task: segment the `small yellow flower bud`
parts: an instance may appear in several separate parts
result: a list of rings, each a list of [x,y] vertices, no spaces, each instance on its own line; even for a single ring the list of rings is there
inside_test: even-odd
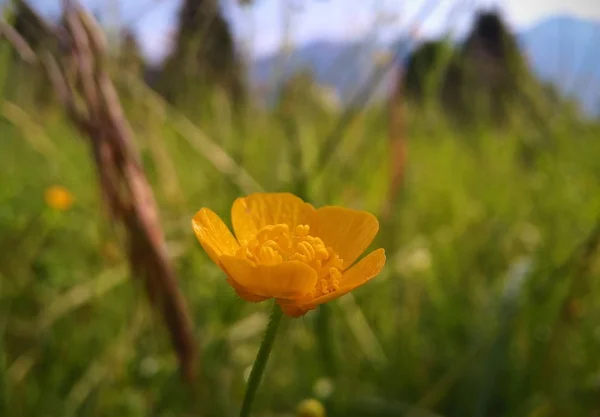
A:
[[[66,211],[72,206],[73,202],[73,197],[69,191],[65,188],[61,186],[53,186],[46,189],[45,194],[45,201],[48,206],[53,209],[61,211]]]
[[[296,417],[325,417],[325,409],[323,405],[318,400],[310,398],[312,399],[306,399],[301,402],[298,406],[296,412]]]

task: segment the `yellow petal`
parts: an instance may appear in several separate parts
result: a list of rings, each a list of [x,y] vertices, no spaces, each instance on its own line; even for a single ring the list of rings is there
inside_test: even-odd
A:
[[[235,281],[237,285],[246,291],[257,296],[270,298],[271,297],[287,299],[301,297],[307,294],[315,287],[317,279],[317,275],[314,269],[305,264],[298,261],[285,262],[277,265],[264,265],[256,264],[246,259],[239,258],[232,256],[222,256],[220,259],[222,266],[231,279]]]
[[[288,193],[255,193],[245,197],[236,199],[232,207],[232,224],[237,239],[241,242],[245,240],[253,238],[260,229],[267,225],[286,224],[293,230],[297,224],[307,224],[310,214],[315,211],[313,206],[304,202],[300,198]]]
[[[312,299],[303,298],[299,300],[277,300],[285,314],[292,317],[298,317],[305,314],[319,305],[333,300],[349,292],[362,285],[379,274],[386,262],[386,258],[384,249],[377,249],[366,256],[360,261],[345,272],[340,280],[340,287],[337,291]]]
[[[369,212],[356,210],[334,206],[328,206],[317,209],[313,214],[310,224],[310,234],[318,237],[322,239],[326,246],[331,246],[334,251],[343,259],[342,269],[344,270],[354,263],[357,258],[366,250],[373,240],[379,229],[379,223],[376,217]]]
[[[211,210],[207,208],[203,208],[197,212],[192,221],[192,226],[196,236],[202,246],[209,256],[215,263],[219,264],[219,257],[226,255],[233,255],[240,246],[228,228],[223,222],[219,216]]]
[[[261,302],[266,300],[270,297],[259,296],[250,292],[238,284],[230,277],[228,277],[227,281],[234,289],[240,298],[244,299],[246,301],[253,302],[258,303],[256,302]],[[224,268],[221,266],[222,270]]]

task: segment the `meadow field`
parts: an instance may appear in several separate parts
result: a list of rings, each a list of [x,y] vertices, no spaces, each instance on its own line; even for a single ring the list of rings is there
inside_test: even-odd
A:
[[[130,272],[121,234],[106,215],[88,142],[54,101],[40,108],[23,99],[29,82],[9,70],[10,45],[3,44],[0,136],[0,417],[50,416],[237,416],[247,378],[268,320],[270,302],[248,303],[239,298],[195,238],[190,221],[199,208],[210,207],[228,223],[233,200],[256,191],[286,191],[300,194],[316,206],[332,204],[371,211],[379,218],[381,228],[372,247],[385,247],[388,259],[382,274],[355,291],[298,319],[284,318],[254,404],[254,416],[320,416],[318,411],[298,413],[297,406],[311,397],[325,406],[328,416],[457,416],[600,417],[600,148],[600,123],[558,110],[541,122],[525,119],[517,106],[502,129],[482,122],[464,130],[449,122],[437,106],[405,106],[407,155],[404,180],[388,210],[390,176],[393,171],[386,106],[377,103],[358,112],[341,135],[328,142],[342,115],[306,101],[283,114],[248,104],[239,120],[226,100],[217,94],[202,98],[202,110],[193,115],[170,105],[143,83],[115,70],[111,71],[133,130],[144,168],[157,200],[169,255],[191,314],[198,347],[198,373],[192,384],[181,378],[177,360],[161,318],[153,313],[139,278]],[[74,200],[63,206],[48,201],[47,190],[62,186]],[[324,147],[331,154],[320,164]]]

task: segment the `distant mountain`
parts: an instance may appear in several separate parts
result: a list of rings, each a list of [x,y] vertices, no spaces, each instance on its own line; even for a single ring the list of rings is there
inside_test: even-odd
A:
[[[285,79],[297,71],[310,70],[318,83],[333,88],[342,103],[346,103],[361,85],[366,82],[377,64],[377,59],[384,55],[386,49],[364,43],[350,42],[317,41],[294,50],[289,54],[279,53],[259,58],[253,63],[250,76],[253,83],[257,85],[263,85],[271,83],[275,80]],[[380,89],[380,94],[393,82],[389,76]]]
[[[535,74],[544,81],[553,83],[561,93],[575,97],[587,112],[600,115],[600,23],[568,16],[557,16],[542,21],[517,35],[517,39]],[[401,51],[403,56],[407,56],[414,46],[404,41],[399,41],[393,46],[351,42],[317,41],[293,50],[285,60],[278,54],[261,57],[253,62],[251,70],[251,80],[259,86],[272,81],[275,74],[286,77],[299,70],[310,69],[319,83],[333,88],[337,93],[342,103],[346,103],[366,81],[385,55],[385,51]],[[385,97],[385,91],[393,85],[393,77],[391,74],[380,83],[380,87],[374,97]]]
[[[523,50],[536,74],[543,80],[550,82],[556,86],[560,92],[566,95],[576,97],[578,101],[586,111],[596,114],[600,114],[600,22],[575,18],[567,16],[557,16],[545,20],[520,34],[518,38]]]

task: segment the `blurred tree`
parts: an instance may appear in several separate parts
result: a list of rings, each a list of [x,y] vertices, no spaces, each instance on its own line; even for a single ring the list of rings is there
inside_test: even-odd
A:
[[[48,35],[52,29],[41,18],[23,1],[18,0],[13,3],[12,23],[14,28],[33,49],[38,49],[43,46],[47,46],[53,42]]]
[[[125,69],[138,75],[141,75],[144,69],[144,61],[138,41],[132,31],[128,29],[124,31],[122,38],[122,43],[120,51],[120,66]]]
[[[239,108],[244,96],[243,68],[236,52],[233,38],[228,24],[222,15],[218,0],[184,0],[178,17],[178,32],[175,39],[173,51],[166,61],[158,78],[156,88],[169,101],[181,107],[198,109],[199,101],[215,88],[223,89],[235,107]]]
[[[48,86],[47,80],[43,73],[27,64],[22,62],[16,50],[13,50],[13,58],[10,64],[9,75],[11,82],[7,86],[6,94],[21,105],[27,107],[34,106],[41,109],[45,108],[53,103],[53,92]],[[58,46],[52,33],[55,29],[47,24],[28,4],[20,0],[15,0],[9,20],[16,31],[35,52],[46,48],[56,51]]]
[[[515,38],[510,32],[498,14],[494,12],[479,12],[472,30],[464,43],[457,50],[446,40],[426,42],[408,58],[403,82],[408,99],[421,103],[428,99],[439,100],[448,113],[462,122],[491,119],[500,124],[505,121],[510,108],[518,96],[523,82],[533,80]]]
[[[149,74],[149,70],[143,57],[140,46],[136,37],[130,29],[125,29],[121,35],[119,53],[115,62],[117,66],[116,71],[124,71],[128,74],[141,78],[147,78]],[[130,121],[137,130],[148,129],[147,116],[147,110],[144,106],[140,106],[139,99],[137,92],[127,87],[127,85],[119,85],[120,98],[128,115]]]
[[[402,81],[403,88],[407,97],[412,100],[421,103],[428,99],[441,100],[443,104],[450,108],[457,104],[458,93],[457,87],[460,83],[461,74],[458,60],[453,48],[447,41],[429,41],[424,43],[408,57],[404,72],[400,73]]]
[[[473,30],[462,47],[460,54],[464,74],[462,103],[465,110],[471,115],[484,109],[485,114],[501,124],[506,120],[509,110],[517,97],[525,76],[528,72],[526,64],[515,38],[497,13],[488,12],[479,14]]]

